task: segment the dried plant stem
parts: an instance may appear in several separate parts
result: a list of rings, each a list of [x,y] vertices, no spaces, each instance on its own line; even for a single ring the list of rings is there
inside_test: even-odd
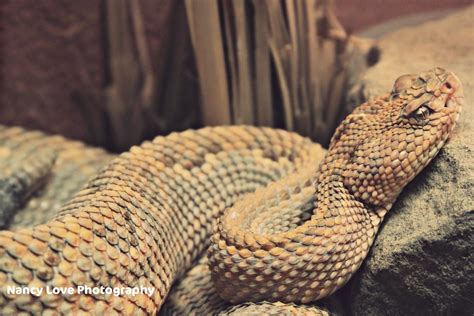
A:
[[[224,1],[213,0],[199,1],[188,0],[186,4],[200,79],[204,105],[203,110],[205,117],[208,110],[213,113],[226,111],[230,114],[229,121],[218,121],[223,124],[253,124],[282,127],[299,132],[327,145],[345,105],[346,91],[357,85],[360,75],[355,71],[363,71],[368,65],[364,64],[364,59],[355,57],[366,53],[367,49],[358,50],[359,45],[350,45],[352,38],[347,35],[333,13],[332,0],[281,0],[246,0]],[[206,81],[211,78],[220,80],[219,87],[226,91],[210,91]],[[229,98],[217,103],[218,95],[225,95]],[[195,8],[202,7],[206,4],[206,14]],[[362,62],[361,66],[350,65],[352,61]]]

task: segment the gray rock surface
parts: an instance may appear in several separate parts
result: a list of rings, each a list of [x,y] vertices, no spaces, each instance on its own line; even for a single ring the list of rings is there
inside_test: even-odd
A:
[[[438,66],[454,71],[464,84],[465,104],[454,136],[427,168],[406,188],[388,215],[369,256],[359,272],[343,292],[351,315],[474,315],[474,125],[474,5],[440,20],[430,22],[416,27],[401,29],[386,36],[380,42],[382,57],[378,65],[368,71],[366,77],[369,96],[389,91],[394,80],[401,74],[418,72]]]

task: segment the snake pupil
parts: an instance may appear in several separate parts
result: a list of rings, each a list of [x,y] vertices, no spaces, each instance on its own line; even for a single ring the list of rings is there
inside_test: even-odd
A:
[[[415,113],[415,118],[419,120],[426,120],[431,113],[432,112],[430,108],[425,105],[422,105]]]

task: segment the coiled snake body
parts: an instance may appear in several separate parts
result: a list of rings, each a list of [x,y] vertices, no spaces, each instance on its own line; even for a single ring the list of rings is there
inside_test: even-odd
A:
[[[108,314],[157,313],[168,298],[163,311],[173,313],[251,313],[256,310],[279,313],[321,313],[316,307],[304,305],[329,295],[344,285],[359,267],[366,256],[381,222],[400,192],[432,159],[447,140],[459,115],[462,95],[461,84],[455,75],[439,68],[417,75],[406,75],[397,79],[392,92],[361,105],[340,124],[322,161],[323,151],[320,146],[293,133],[267,128],[243,127],[215,127],[158,137],[113,159],[48,222],[34,227],[0,232],[0,309],[2,314],[16,314],[21,311],[37,314],[77,313]],[[151,297],[145,294],[117,296],[106,294],[10,294],[7,287],[76,287],[80,285],[114,287],[150,286],[156,289]],[[185,274],[208,247],[208,257]],[[254,302],[231,307],[225,302],[233,303]],[[171,294],[170,287],[180,278]]]

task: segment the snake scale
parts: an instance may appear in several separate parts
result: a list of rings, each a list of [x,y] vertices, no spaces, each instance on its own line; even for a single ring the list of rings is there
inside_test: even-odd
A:
[[[401,191],[435,156],[451,134],[460,112],[463,95],[460,81],[453,73],[436,68],[416,75],[404,75],[397,79],[391,92],[370,100],[356,108],[337,128],[326,155],[320,146],[294,133],[275,129],[243,126],[211,127],[158,137],[116,157],[63,139],[17,128],[0,127],[0,199],[3,193],[3,220],[22,205],[20,213],[30,215],[11,219],[10,230],[0,231],[0,311],[1,315],[32,314],[188,314],[326,314],[312,302],[331,294],[344,285],[360,266],[367,254],[383,219]],[[153,295],[69,294],[10,294],[7,287],[74,287],[80,285],[118,287],[146,286],[155,288]],[[64,183],[65,194],[57,199],[61,202],[77,191],[49,220],[39,223],[37,217],[47,217],[44,213],[62,187],[59,183]],[[42,184],[43,196],[33,196],[34,203],[22,201]]]

